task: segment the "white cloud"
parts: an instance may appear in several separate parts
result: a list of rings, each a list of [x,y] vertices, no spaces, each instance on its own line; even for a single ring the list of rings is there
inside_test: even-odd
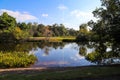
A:
[[[4,12],[6,12],[10,15],[16,18],[16,20],[21,22],[24,21],[33,20],[37,20],[37,18],[35,16],[31,15],[27,12],[22,12],[9,10],[3,9],[0,10],[0,15]]]
[[[69,58],[73,59],[71,60],[78,61],[85,58],[86,57],[81,56],[78,54],[76,54],[76,55]]]
[[[92,20],[96,21],[96,20],[93,16],[92,12],[86,12],[78,10],[73,10],[70,14],[74,17],[80,20],[81,23],[84,23],[89,21]]]
[[[91,13],[87,12],[83,12],[79,10],[75,10],[71,12],[71,16],[72,15],[78,18],[80,17],[87,16],[91,16]]]
[[[66,26],[64,27],[71,28],[72,28],[76,30],[79,30],[79,25],[81,24],[76,24],[68,22],[67,22],[62,23]]]
[[[48,17],[48,14],[42,14],[42,17]]]
[[[64,5],[59,5],[58,8],[60,10],[64,10],[69,9]]]

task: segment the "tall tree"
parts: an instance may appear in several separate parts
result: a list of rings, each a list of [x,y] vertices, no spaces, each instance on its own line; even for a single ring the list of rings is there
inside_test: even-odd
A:
[[[4,30],[2,29],[8,29],[16,27],[16,19],[9,15],[5,12],[0,16],[0,29]]]
[[[102,4],[103,7],[96,9],[93,13],[95,17],[99,18],[98,22],[94,25],[93,30],[100,35],[101,33],[101,38],[106,36],[107,35],[109,35],[109,39],[109,40],[113,41],[117,41],[117,43],[120,39],[120,35],[119,37],[120,33],[120,0],[101,0]],[[108,37],[105,37],[107,38],[108,38]]]
[[[102,4],[102,7],[99,8],[94,11],[93,12],[94,16],[98,18],[98,21],[96,22],[91,22],[93,28],[92,30],[96,36],[97,33],[99,39],[98,40],[99,45],[97,45],[95,52],[93,52],[90,54],[88,54],[87,59],[91,59],[93,62],[97,60],[100,60],[97,62],[105,61],[106,64],[106,60],[102,60],[104,59],[108,59],[109,62],[109,59],[111,64],[112,62],[116,57],[119,61],[120,59],[120,0],[101,0]],[[105,43],[109,43],[108,42],[112,44],[110,44],[111,50],[109,51],[107,51],[108,44]]]

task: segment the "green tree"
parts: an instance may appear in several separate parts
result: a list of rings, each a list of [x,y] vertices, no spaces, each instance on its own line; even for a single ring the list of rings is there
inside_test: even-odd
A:
[[[93,61],[91,62],[97,61],[99,63],[104,63],[104,60],[106,64],[106,58],[109,62],[109,59],[111,64],[115,58],[119,59],[120,57],[120,41],[119,43],[120,39],[120,0],[101,0],[102,5],[101,6],[103,7],[98,8],[94,11],[93,12],[94,16],[99,19],[96,21],[98,22],[94,22],[90,21],[89,24],[90,25],[92,26],[93,37],[96,37],[98,43],[97,43],[95,51],[87,55],[86,59]],[[109,51],[107,51],[108,44],[107,46],[106,43],[109,43],[110,45],[111,50]]]
[[[41,24],[39,24],[37,28],[37,30],[36,35],[39,36],[44,36],[43,33],[44,33],[45,25]]]
[[[1,30],[6,29],[10,29],[16,27],[16,19],[9,15],[5,12],[0,16],[0,28]]]
[[[31,24],[30,26],[28,25],[24,22],[21,23],[18,23],[17,26],[22,30],[26,30],[30,29]]]
[[[76,38],[77,41],[88,41],[89,39],[89,32],[87,28],[89,26],[86,24],[81,24],[79,28],[80,30],[79,29],[79,34]]]
[[[93,31],[94,31],[98,34],[100,35],[101,40],[104,40],[101,38],[105,38],[108,39],[113,42],[113,41],[117,42],[115,41],[119,42],[120,38],[119,34],[120,36],[120,0],[101,0],[102,4],[103,7],[99,8],[94,11],[93,12],[94,16],[98,18],[99,18],[99,19],[95,25],[94,24]]]

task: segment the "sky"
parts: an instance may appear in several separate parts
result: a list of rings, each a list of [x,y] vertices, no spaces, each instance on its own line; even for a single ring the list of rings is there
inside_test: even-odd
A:
[[[32,22],[37,22],[39,24],[51,25],[56,23],[59,24],[63,24],[68,28],[72,28],[78,30],[81,23],[86,23],[92,19],[92,20],[96,20],[93,16],[92,11],[93,11],[97,8],[99,8],[101,4],[100,1],[101,0],[0,0],[0,16],[3,12],[6,12],[10,15],[16,18],[17,22],[27,22],[25,23]]]

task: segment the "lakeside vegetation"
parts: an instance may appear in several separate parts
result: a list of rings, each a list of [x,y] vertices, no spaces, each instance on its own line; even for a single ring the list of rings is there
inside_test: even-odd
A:
[[[47,40],[49,42],[62,42],[66,40],[68,40],[68,42],[71,41],[75,41],[76,37],[72,36],[68,36],[70,37],[67,36],[65,37],[29,37],[27,40],[27,41],[32,42],[42,41],[46,41]]]
[[[27,67],[31,65],[31,64],[35,64],[34,63],[37,59],[36,58],[33,54],[29,54],[25,52],[0,52],[0,68],[13,68],[17,67],[15,68],[20,67]]]

